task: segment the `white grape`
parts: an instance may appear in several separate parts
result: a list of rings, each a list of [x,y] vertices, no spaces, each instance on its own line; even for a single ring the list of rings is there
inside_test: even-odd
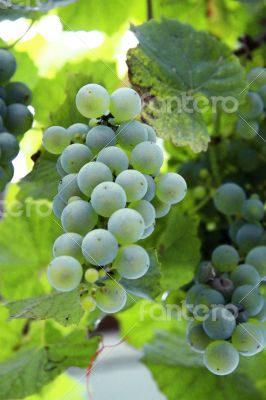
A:
[[[124,208],[117,211],[113,213],[109,219],[108,224],[108,229],[116,238],[119,244],[130,244],[136,242],[140,239],[144,232],[145,225],[142,216],[136,211],[128,208]]]
[[[131,120],[135,118],[141,111],[141,99],[137,92],[130,88],[119,88],[111,94],[110,101],[110,110],[112,114],[115,118],[117,122],[123,122]]]
[[[95,154],[96,154],[104,148],[108,146],[114,146],[116,143],[116,136],[114,132],[110,127],[103,125],[98,125],[91,129],[88,133],[86,139],[86,145],[90,148],[94,155]]]
[[[82,200],[78,200],[68,204],[64,209],[61,216],[61,220],[63,228],[66,232],[72,232],[77,233],[83,236],[95,227],[98,221],[98,217],[94,210],[89,202]]]
[[[112,182],[103,182],[95,187],[91,195],[91,202],[92,206],[98,215],[105,217],[109,217],[117,210],[125,207],[127,198],[126,199],[126,194],[122,187],[116,183]]]
[[[49,282],[53,288],[59,291],[65,292],[73,290],[78,286],[81,281],[83,273],[82,267],[80,263],[74,258],[70,256],[59,256],[52,260],[48,267],[48,271],[47,273]]]
[[[170,172],[159,176],[155,180],[157,186],[156,193],[158,198],[162,201],[169,204],[175,204],[181,201],[185,196],[187,191],[187,187],[186,182],[182,176],[176,173]]]
[[[145,141],[146,142],[139,143],[133,150],[131,154],[131,163],[135,169],[143,173],[150,174],[158,173],[156,172],[161,168],[164,159],[163,152],[159,146],[153,142]]]
[[[117,254],[118,250],[118,244],[116,239],[112,233],[106,230],[102,229],[95,229],[87,234],[83,240],[82,245],[82,251],[85,258],[90,264],[100,266],[104,266],[112,262],[115,258]]]
[[[131,279],[137,279],[145,275],[148,270],[150,265],[150,261],[148,253],[140,246],[135,244],[123,247],[122,246],[119,250],[116,258],[113,265],[117,270],[120,275],[124,278]]]
[[[93,190],[97,185],[103,182],[112,181],[113,179],[112,173],[110,169],[104,164],[98,161],[94,161],[84,165],[80,170],[78,174],[77,179],[78,185],[80,189],[86,196],[90,197]]]
[[[112,173],[116,176],[123,171],[128,169],[129,163],[128,157],[126,153],[121,149],[117,147],[113,146],[112,146],[104,148],[100,151],[97,157],[97,161],[104,163],[105,165],[109,167]]]
[[[131,202],[139,200],[144,197],[147,191],[148,186],[147,181],[144,175],[138,171],[130,169],[131,170],[126,170],[120,173],[117,177],[115,181],[117,183],[123,188],[126,193],[127,198],[127,202]]]
[[[97,118],[102,116],[109,108],[110,101],[110,97],[108,93],[105,88],[100,85],[96,84],[87,84],[80,89],[77,94],[76,99],[76,105],[78,110],[81,114],[87,118]]]

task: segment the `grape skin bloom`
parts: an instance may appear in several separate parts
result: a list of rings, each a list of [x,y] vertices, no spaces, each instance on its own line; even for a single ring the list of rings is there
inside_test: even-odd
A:
[[[144,221],[141,215],[136,211],[131,209],[125,208],[127,209],[121,209],[113,213],[110,218],[108,222],[108,229],[116,238],[119,244],[125,245],[137,242],[141,237],[143,235],[145,226]]]
[[[87,84],[80,89],[77,94],[76,99],[76,105],[78,110],[81,114],[87,118],[97,118],[103,115],[109,108],[110,101],[110,97],[108,93],[105,88],[100,85],[96,84]]]
[[[161,175],[155,179],[157,185],[156,194],[159,199],[163,202],[167,203],[171,205],[182,201],[185,196],[187,191],[187,187],[186,183],[184,179],[181,175],[171,172]]]
[[[140,246],[135,244],[123,247],[122,246],[119,250],[116,258],[113,265],[117,270],[122,277],[129,279],[137,279],[141,277],[146,274],[148,270],[150,265],[150,261],[148,253]]]
[[[104,266],[112,262],[115,258],[117,254],[118,250],[118,245],[116,239],[111,232],[104,229],[95,229],[87,234],[84,238],[82,244],[82,251],[85,258],[90,264],[98,266]]]
[[[96,186],[93,191],[91,195],[91,202],[92,206],[98,215],[105,217],[110,217],[113,213],[119,209],[126,207],[126,194],[122,187],[116,183],[112,182],[103,182]]]
[[[54,259],[49,265],[47,275],[48,273],[48,280],[52,287],[59,291],[66,292],[73,290],[78,286],[82,279],[83,271],[80,263],[74,258],[70,256],[59,256]]]

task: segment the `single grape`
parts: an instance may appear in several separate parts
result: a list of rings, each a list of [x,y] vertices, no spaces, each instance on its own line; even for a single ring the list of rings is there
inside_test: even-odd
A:
[[[63,211],[66,206],[66,204],[62,199],[58,193],[54,198],[53,201],[53,206],[52,204],[53,211],[55,215],[58,219],[61,219],[61,216]]]
[[[230,216],[239,213],[241,209],[243,203],[246,198],[245,193],[241,187],[233,183],[227,183],[220,186],[217,190],[214,196],[214,204],[217,210],[226,215]]]
[[[93,157],[93,155],[91,151],[88,147],[84,145],[79,143],[74,143],[76,144],[72,144],[65,148],[61,156],[61,163],[64,170],[68,173],[78,173],[82,166],[83,166],[90,161]]]
[[[137,92],[130,88],[119,88],[111,94],[110,101],[110,110],[112,114],[115,118],[117,122],[123,122],[131,120],[135,118],[141,111],[141,99]]]
[[[116,176],[122,172],[123,171],[128,169],[129,163],[128,157],[125,152],[121,149],[117,147],[113,146],[112,146],[104,148],[100,151],[97,157],[97,161],[101,162],[107,166],[108,166],[112,173]]]
[[[261,67],[255,67],[250,70],[247,75],[248,82],[250,83],[249,87],[250,87],[254,90],[256,90],[261,86],[265,84],[266,84],[266,73],[265,68]]]
[[[3,99],[0,98],[0,115],[2,118],[3,120],[5,117],[7,112],[7,108],[6,104]]]
[[[16,70],[16,60],[12,53],[5,49],[0,49],[0,85],[3,85],[7,83],[14,74]]]
[[[148,139],[147,139],[148,141],[156,143],[157,139],[156,133],[154,129],[150,126],[148,124],[144,124],[147,130],[148,135]]]
[[[117,282],[113,280],[108,280],[104,282],[104,286],[98,287],[96,293],[96,301],[98,308],[102,311],[106,313],[115,313],[121,310],[125,306],[127,298],[126,290]]]
[[[188,327],[186,337],[187,341],[192,349],[197,352],[200,353],[204,353],[204,352],[206,348],[212,341],[207,335],[204,330],[201,322],[193,321]]]
[[[255,286],[259,284],[261,280],[259,274],[256,269],[252,266],[248,264],[240,264],[231,274],[231,279],[236,287],[246,285],[253,285]]]
[[[67,128],[67,134],[69,135],[70,139],[71,142],[78,143],[84,143],[86,138],[87,132],[88,134],[89,129],[88,125],[81,123],[76,123],[74,124],[73,124]]]
[[[236,243],[237,239],[237,234],[239,230],[245,223],[245,221],[243,220],[239,220],[237,219],[230,225],[229,230],[229,235],[232,241]]]
[[[243,285],[238,287],[237,287],[232,296],[232,303],[236,304],[240,304],[244,309],[248,316],[249,317],[255,316],[261,311],[264,304],[264,298],[262,294],[257,288],[257,286],[251,285]]]
[[[239,363],[239,355],[231,343],[222,340],[218,340],[209,344],[204,354],[203,360],[206,367],[209,371],[216,375],[220,375],[221,376],[231,374],[237,367]]]
[[[264,297],[264,302],[263,306],[261,310],[256,316],[255,318],[262,322],[266,322],[266,300]],[[265,343],[266,345],[266,341],[265,339]]]
[[[158,173],[156,172],[161,168],[164,159],[163,152],[160,147],[156,144],[152,142],[144,141],[146,142],[139,143],[133,150],[131,154],[131,163],[133,167],[143,173],[150,174]]]
[[[95,310],[97,305],[95,300],[94,300],[92,296],[85,294],[80,297],[80,302],[82,307],[85,311],[92,312]]]
[[[258,134],[259,130],[259,123],[256,121],[247,121],[243,119],[239,119],[236,126],[236,131],[240,136],[241,138],[246,139],[248,140],[253,138]]]
[[[140,239],[141,240],[143,240],[149,237],[153,232],[155,228],[155,224],[152,225],[145,229],[143,234]]]
[[[218,291],[210,288],[207,288],[202,290],[196,295],[195,302],[196,306],[200,305],[204,305],[208,307],[208,308],[214,305],[223,305],[225,304],[225,300],[222,294]],[[205,314],[204,310],[201,314]]]
[[[147,186],[147,191],[144,197],[142,198],[145,200],[150,201],[154,199],[156,191],[156,185],[154,180],[150,175],[144,174],[143,174],[145,177],[147,181],[148,187]]]
[[[110,146],[115,146],[116,142],[116,136],[114,132],[111,128],[104,125],[98,125],[90,130],[87,135],[86,138],[86,145],[90,148],[93,153],[94,154],[98,154],[102,149],[107,147]]]
[[[247,96],[246,97],[245,103],[239,107],[240,116],[241,114],[245,119],[249,120],[253,120],[257,118],[262,114],[264,107],[263,101],[259,94],[254,92],[248,92]]]
[[[164,202],[172,205],[182,201],[185,196],[187,191],[187,187],[186,182],[182,176],[175,173],[172,172],[159,175],[155,180],[157,186],[156,190],[156,194],[159,199]]]
[[[133,244],[120,248],[116,257],[114,261],[113,265],[117,270],[120,275],[124,278],[129,279],[137,279],[145,275],[148,270],[150,265],[150,261],[148,253],[141,246]]]
[[[17,103],[16,103],[9,105],[7,108],[7,113],[5,119],[5,124],[9,132],[17,136],[23,134],[29,130],[32,126],[33,120],[33,116],[29,110],[25,105]]]
[[[217,247],[213,250],[212,257],[212,263],[214,267],[223,272],[228,272],[233,270],[238,265],[239,259],[239,255],[236,249],[233,247],[229,245],[221,245]]]
[[[117,177],[115,181],[118,184],[123,188],[126,194],[127,198],[127,202],[131,202],[139,200],[143,198],[147,191],[148,186],[147,181],[144,175],[138,171],[132,170],[133,169],[129,170],[126,170],[121,172]]]
[[[246,356],[252,356],[258,353],[263,350],[265,345],[264,338],[263,334],[259,328],[256,324],[249,323],[243,323],[238,325],[235,330],[232,336],[232,343],[235,348],[241,355]]]
[[[0,140],[1,158],[1,162],[3,163],[7,163],[11,161],[16,157],[19,152],[19,144],[15,137],[9,133],[5,132],[1,133],[0,134]]]
[[[213,280],[211,284],[212,284],[212,288],[220,292],[224,297],[227,300],[231,299],[232,294],[234,290],[234,285],[232,281],[228,278],[225,276],[222,275],[218,277],[216,276]]]
[[[246,263],[251,265],[254,266],[259,273],[262,279],[262,280],[266,280],[266,246],[258,246],[251,250],[248,254],[246,258]]]
[[[58,188],[58,194],[62,200],[66,203],[67,203],[70,198],[74,196],[77,196],[82,197],[83,195],[79,188],[77,180],[77,174],[69,174],[65,176],[64,176],[60,182]]]
[[[87,234],[83,240],[82,245],[82,251],[85,258],[90,264],[98,266],[103,266],[108,264],[112,262],[115,258],[117,254],[118,250],[118,245],[115,237],[109,231],[102,229],[95,229]]]
[[[85,275],[85,280],[89,283],[95,283],[99,278],[99,271],[97,269],[93,268],[90,268],[86,270]]]
[[[61,154],[66,147],[70,144],[70,139],[68,135],[66,130],[62,127],[58,126],[54,126],[47,128],[43,135],[43,145],[47,151],[53,154]]]
[[[109,182],[113,180],[112,172],[106,165],[98,161],[90,162],[82,167],[79,172],[77,179],[78,185],[80,189],[86,196],[90,197],[93,190],[97,185],[103,182]]]
[[[47,273],[49,282],[53,288],[59,291],[66,292],[74,290],[78,286],[82,279],[83,271],[81,265],[77,260],[70,256],[59,256],[52,260],[48,267],[48,271]]]
[[[72,232],[77,233],[83,236],[90,231],[95,227],[98,221],[98,217],[94,210],[89,202],[82,200],[78,200],[68,204],[64,209],[61,216],[61,220],[63,228],[66,232]]]
[[[28,86],[21,82],[10,82],[5,86],[6,92],[6,103],[9,105],[14,103],[18,103],[26,105],[26,106],[30,104],[32,99],[32,93],[28,87]]]
[[[203,284],[208,282],[214,278],[215,276],[215,271],[210,261],[202,261],[199,265],[196,272],[195,279],[196,283],[201,283]]]
[[[63,256],[70,256],[78,260],[79,262],[83,262],[83,257],[81,249],[81,246],[83,238],[82,236],[76,233],[65,233],[58,237],[55,241],[53,247],[53,255],[54,257]]]
[[[192,312],[195,305],[196,300],[196,296],[204,289],[209,287],[208,286],[203,284],[194,284],[188,291],[186,297],[186,306],[188,309],[188,310]]]
[[[109,109],[110,97],[108,93],[105,88],[97,84],[87,84],[80,89],[77,94],[76,99],[76,105],[78,110],[81,114],[87,118],[96,118],[100,117]]]
[[[214,340],[219,339],[227,339],[231,337],[234,330],[236,326],[236,321],[234,316],[226,307],[218,306],[211,309],[203,322],[203,326],[204,330],[209,337]]]
[[[147,129],[145,125],[135,120],[127,122],[121,124],[117,130],[117,138],[119,145],[123,148],[127,150],[132,150],[136,145],[140,143],[148,140],[148,133]]]
[[[61,156],[57,158],[56,166],[56,170],[57,170],[59,176],[62,178],[67,175],[67,173],[63,168],[61,162]]]
[[[265,213],[263,204],[259,199],[251,198],[249,199],[244,201],[241,210],[242,217],[249,222],[257,222],[263,219]]]
[[[264,229],[263,228],[260,224],[257,224],[245,223],[239,230],[237,234],[236,241],[238,245],[242,251],[247,252],[249,251],[256,246],[259,245],[264,233]]]
[[[124,245],[130,244],[136,242],[140,239],[144,232],[144,228],[145,226],[144,221],[141,215],[136,211],[131,209],[125,208],[127,209],[121,209],[113,213],[110,218],[108,222],[108,229],[116,238],[119,244]]]
[[[145,200],[139,200],[139,201],[131,203],[129,206],[129,208],[133,209],[140,213],[143,218],[145,225],[145,229],[149,227],[155,223],[155,210],[152,204],[149,202]]]
[[[163,217],[169,213],[171,206],[170,204],[166,203],[163,202],[156,197],[152,200],[151,204],[154,206],[156,215],[156,219],[162,218]]]
[[[110,217],[113,213],[119,209],[126,207],[126,194],[122,187],[116,183],[112,182],[103,182],[96,186],[93,191],[91,195],[91,202],[92,206],[98,215],[105,217]]]

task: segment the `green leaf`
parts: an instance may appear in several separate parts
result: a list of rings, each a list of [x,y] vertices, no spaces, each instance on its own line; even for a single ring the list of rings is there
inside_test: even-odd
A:
[[[28,349],[19,351],[14,357],[0,365],[0,400],[9,400],[20,399],[40,391],[43,386],[48,383],[70,366],[74,366],[82,368],[86,368],[96,351],[99,339],[95,337],[88,340],[84,332],[85,331],[77,330],[64,337],[62,335],[59,341],[54,344],[39,348],[35,347]]]
[[[148,299],[155,299],[160,292],[160,280],[161,276],[160,265],[158,261],[156,253],[154,250],[150,249],[151,250],[147,250],[150,258],[150,266],[148,272],[141,278],[132,280],[126,279],[121,279],[121,283],[125,288],[128,292],[136,296]]]
[[[24,318],[36,320],[40,320],[53,319],[61,324],[65,326],[79,323],[84,313],[84,312],[80,304],[79,288],[73,291],[65,293],[52,293],[51,295],[38,297],[7,303],[6,305],[9,310],[9,319],[11,320],[20,318]]]
[[[195,153],[207,149],[209,138],[203,113],[204,109],[196,111],[194,105],[200,93],[210,100],[206,113],[210,111],[211,101],[216,97],[224,98],[231,95],[237,101],[241,99],[241,93],[246,84],[244,71],[236,57],[232,55],[230,49],[206,32],[196,31],[192,27],[173,20],[164,19],[160,22],[150,21],[139,26],[131,26],[139,42],[138,48],[129,50],[128,57],[129,72],[132,84],[140,91],[144,98],[149,100],[145,106],[143,112],[144,119],[155,127],[162,138],[171,140],[177,146],[189,145]]]

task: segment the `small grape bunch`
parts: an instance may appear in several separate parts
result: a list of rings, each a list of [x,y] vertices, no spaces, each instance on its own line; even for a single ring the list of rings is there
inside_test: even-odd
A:
[[[248,92],[244,103],[239,108],[239,117],[236,126],[236,131],[241,138],[249,140],[255,137],[259,132],[260,124],[265,117],[266,97],[266,70],[261,67],[255,67],[250,70],[247,75],[247,79],[249,83],[250,90]]]
[[[56,239],[53,250],[54,258],[48,268],[48,278],[52,287],[60,291],[70,291],[82,286],[81,304],[85,310],[92,311],[97,307],[105,313],[113,313],[123,309],[127,299],[122,279],[132,280],[140,278],[148,272],[150,265],[149,254],[139,242],[151,235],[155,227],[156,219],[165,216],[173,204],[179,203],[185,196],[187,188],[185,180],[177,173],[160,173],[164,158],[162,148],[156,144],[156,134],[153,128],[135,119],[141,113],[141,100],[137,92],[130,88],[121,88],[109,95],[105,88],[97,84],[87,84],[77,92],[76,103],[79,112],[89,120],[88,125],[79,123],[72,125],[66,129],[59,126],[52,126],[45,131],[43,137],[43,145],[50,153],[58,155],[57,170],[61,178],[56,196],[53,201],[54,214],[60,219],[65,233]]]
[[[17,155],[19,151],[19,144],[17,138],[31,128],[33,121],[33,116],[28,107],[32,98],[31,90],[22,82],[9,82],[16,70],[16,59],[8,50],[0,49],[0,191],[3,190],[7,183],[12,179],[14,172],[12,161]]]

